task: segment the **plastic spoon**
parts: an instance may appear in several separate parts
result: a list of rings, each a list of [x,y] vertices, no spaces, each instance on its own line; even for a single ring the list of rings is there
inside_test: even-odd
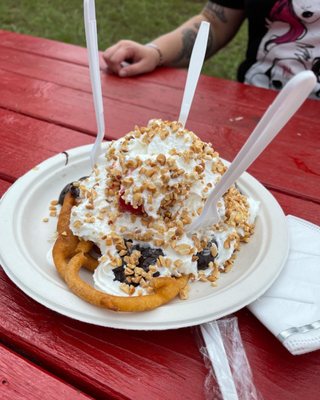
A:
[[[226,352],[222,336],[219,327],[219,321],[213,321],[200,325],[200,328],[212,366],[214,370],[219,387],[223,400],[239,400],[235,384]]]
[[[94,0],[84,0],[84,17],[86,40],[88,52],[90,76],[93,95],[94,105],[97,127],[97,134],[95,142],[91,151],[90,160],[91,158],[91,166],[94,166],[101,152],[101,144],[103,140],[105,131],[104,116],[102,95],[100,75],[99,60],[97,33],[95,9],[95,4]]]
[[[193,48],[190,60],[185,88],[179,117],[179,122],[181,122],[184,128],[189,114],[195,91],[197,84],[201,71],[205,56],[207,45],[210,23],[203,21],[200,26]]]
[[[299,108],[315,86],[317,81],[315,75],[310,71],[303,71],[290,80],[277,96],[264,115],[240,151],[226,172],[210,194],[207,199],[202,212],[186,229],[189,233],[200,228],[217,223],[220,219],[217,208],[217,202],[229,188],[262,152]]]

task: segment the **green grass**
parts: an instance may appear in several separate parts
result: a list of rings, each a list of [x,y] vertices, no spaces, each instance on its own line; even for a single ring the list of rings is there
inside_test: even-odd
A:
[[[206,0],[96,0],[96,8],[99,42],[99,49],[102,50],[119,40],[124,38],[146,43],[161,34],[173,29],[190,17],[201,11]],[[0,27],[3,29],[85,46],[85,38],[84,34],[82,0],[55,0],[51,1],[41,0],[5,0],[0,3]],[[233,41],[229,45],[213,58],[207,61],[203,71],[206,74],[232,79],[235,79],[237,67],[244,56],[246,37],[246,27],[244,26]]]

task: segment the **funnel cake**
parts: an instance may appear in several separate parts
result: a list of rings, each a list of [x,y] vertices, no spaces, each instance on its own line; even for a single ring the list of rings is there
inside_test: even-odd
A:
[[[147,127],[137,127],[122,138],[108,143],[105,155],[98,163],[89,177],[73,183],[71,189],[64,198],[58,222],[58,236],[53,251],[54,262],[60,275],[74,293],[90,303],[116,311],[146,311],[161,306],[179,295],[183,299],[188,297],[189,283],[199,280],[208,282],[214,285],[221,272],[227,272],[233,263],[241,242],[247,242],[254,231],[254,221],[258,211],[258,203],[241,193],[236,186],[232,186],[219,202],[218,207],[220,220],[218,224],[187,234],[185,229],[200,213],[208,195],[227,168],[211,145],[202,141],[192,132],[183,128],[178,122],[151,120]],[[93,272],[94,287],[80,279],[79,272],[82,266]],[[99,256],[93,256],[93,246],[99,249]]]
[[[58,235],[53,250],[53,259],[58,272],[65,281],[71,290],[77,295],[89,303],[116,311],[143,311],[150,310],[164,304],[177,296],[179,292],[186,284],[188,280],[187,275],[177,279],[166,277],[155,279],[150,282],[155,293],[140,297],[131,297],[113,296],[95,289],[80,278],[79,273],[80,269],[84,267],[93,272],[99,263],[90,255],[94,242],[80,240],[73,234],[69,227],[71,210],[75,203],[75,199],[69,191],[64,198],[62,208],[60,212],[57,229]]]

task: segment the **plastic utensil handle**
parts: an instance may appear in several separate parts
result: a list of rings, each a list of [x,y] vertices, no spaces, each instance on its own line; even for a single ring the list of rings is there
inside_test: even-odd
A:
[[[294,93],[297,89],[297,85],[303,85],[304,83],[308,84],[312,87],[312,82],[315,81],[315,75],[310,71],[304,71],[292,78],[277,95],[277,96],[268,108],[263,116],[251,134],[241,150],[247,151],[258,138],[260,137],[261,133],[265,127],[273,117],[273,116],[284,101],[286,99],[291,95],[296,96],[296,100],[293,96],[291,100],[296,101],[298,94]],[[304,92],[298,93],[302,97],[301,104],[305,98]],[[307,95],[311,92],[312,88],[309,90],[307,85],[305,88]],[[236,157],[234,161],[236,161],[239,156],[240,158],[240,152]],[[297,109],[300,108],[298,104]],[[289,116],[288,120],[291,118]]]
[[[91,153],[91,164],[94,165],[99,154],[101,142],[102,142],[105,132],[103,104],[100,75],[98,46],[96,22],[95,11],[95,5],[94,0],[84,0],[84,16],[86,40],[88,50],[89,66],[92,90],[96,117],[97,129],[98,131],[95,143]]]
[[[282,90],[268,109],[255,129],[232,163],[229,168],[223,176],[217,188],[217,191],[213,190],[207,200],[201,215],[205,212],[204,218],[210,208],[213,198],[220,198],[226,191],[252,163],[261,153],[274,138],[302,104],[315,86],[316,82],[316,77],[311,71],[304,71],[292,78]]]
[[[221,180],[224,183],[216,194],[216,196],[221,197],[232,183],[243,173],[262,152],[295,113],[309,95],[316,83],[316,77],[311,71],[305,71],[293,77],[282,90],[268,109],[257,126],[252,133],[247,141],[238,154],[228,170],[223,176]]]
[[[197,84],[201,71],[205,56],[210,25],[208,22],[203,21],[200,26],[193,48],[190,60],[185,88],[179,118],[179,122],[181,122],[184,128],[189,114],[195,91]]]
[[[223,400],[239,400],[239,399],[234,381],[221,335],[219,327],[216,321],[213,321],[209,324],[204,324],[200,325],[201,332],[203,336],[212,366],[214,370]]]

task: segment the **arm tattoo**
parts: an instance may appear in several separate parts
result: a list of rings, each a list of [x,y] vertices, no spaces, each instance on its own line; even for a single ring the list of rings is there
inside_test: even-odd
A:
[[[182,47],[176,58],[171,62],[171,66],[178,67],[183,67],[188,65],[190,60],[194,44],[198,31],[200,27],[200,22],[193,25],[195,29],[190,28],[183,30],[182,35]],[[206,59],[213,55],[215,51],[213,36],[213,30],[211,28],[209,32],[207,48],[205,57]]]
[[[225,23],[229,22],[228,21],[225,14],[225,8],[222,6],[216,4],[209,1],[204,8],[202,13],[210,20],[217,18],[222,22]]]
[[[207,46],[207,48],[206,52],[205,59],[207,59],[213,55],[216,51],[217,50],[215,45],[214,38],[214,33],[212,27],[210,27],[209,32]]]
[[[190,60],[191,55],[193,47],[197,34],[200,25],[198,24],[194,24],[195,29],[188,28],[183,30],[182,33],[182,47],[176,58],[172,61],[171,66],[178,67],[182,67],[187,66]]]

